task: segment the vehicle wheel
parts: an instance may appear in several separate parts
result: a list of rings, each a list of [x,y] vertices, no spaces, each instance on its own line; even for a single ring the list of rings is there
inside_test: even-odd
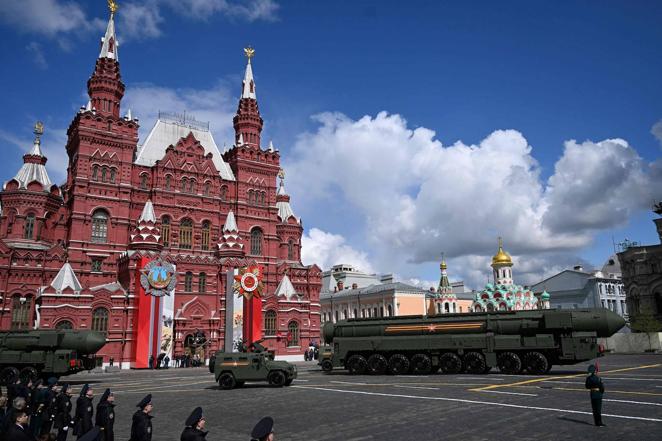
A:
[[[287,380],[284,384],[284,386],[290,386],[292,384],[293,380],[294,379],[291,379]]]
[[[39,374],[37,370],[33,367],[25,367],[20,371],[19,378],[21,381],[26,383],[31,382],[35,383],[34,382],[39,376]]]
[[[552,363],[550,363],[552,362],[548,363],[548,366],[545,372],[546,374],[550,372],[552,368]]]
[[[413,374],[420,375],[426,375],[430,373],[432,369],[432,363],[431,359],[428,355],[424,354],[415,354],[411,359],[411,370]]]
[[[522,363],[520,357],[516,353],[512,352],[504,352],[497,357],[497,362],[499,369],[502,373],[509,374],[519,374],[522,370]]]
[[[221,374],[218,381],[221,388],[222,389],[226,390],[233,389],[236,385],[236,381],[234,375],[231,373],[226,372],[226,373]]]
[[[550,364],[547,358],[543,353],[535,351],[525,353],[524,360],[524,364],[528,372],[535,375],[539,375],[543,374],[547,372]]]
[[[216,358],[215,355],[213,355],[210,357],[209,364],[209,369],[210,373],[214,373],[215,366],[215,362]]]
[[[476,352],[469,352],[464,355],[463,359],[463,363],[465,371],[471,374],[483,374],[485,370],[486,366],[485,358],[482,353]]]
[[[365,358],[361,355],[352,355],[347,362],[347,368],[350,374],[355,375],[361,375],[365,373],[367,368],[367,362]]]
[[[5,367],[0,373],[0,385],[7,385],[15,383],[15,382],[19,375],[19,371],[13,367]]]
[[[388,365],[390,373],[394,375],[398,375],[405,374],[409,372],[410,364],[409,359],[405,355],[401,354],[394,354],[389,358]]]
[[[286,378],[282,371],[271,371],[268,377],[269,384],[276,387],[281,387],[285,384],[286,380]]]
[[[487,374],[491,371],[492,367],[490,366],[486,366],[483,372],[481,373],[486,374]]]
[[[441,355],[439,360],[440,368],[444,374],[456,374],[462,371],[462,361],[458,355],[452,352],[448,352]]]
[[[329,372],[333,370],[333,363],[330,361],[332,360],[323,360],[321,363],[321,367],[324,372]]]
[[[385,374],[388,367],[388,363],[386,358],[380,354],[373,354],[368,358],[367,363],[367,368],[369,373],[375,375],[381,375]]]

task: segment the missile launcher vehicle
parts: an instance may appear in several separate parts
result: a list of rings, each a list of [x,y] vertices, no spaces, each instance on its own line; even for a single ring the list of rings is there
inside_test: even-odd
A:
[[[34,380],[39,377],[47,378],[52,376],[57,377],[91,369],[95,366],[95,359],[94,354],[105,345],[106,339],[103,333],[92,331],[62,330],[32,330],[28,331],[0,331],[0,384],[6,385],[17,378]]]
[[[449,314],[429,316],[404,316],[384,318],[350,319],[323,325],[323,337],[326,345],[321,349],[319,363],[323,371],[330,371],[334,368],[344,368],[352,374],[427,374],[439,371],[449,374],[464,372],[475,374],[488,373],[492,367],[497,367],[502,373],[517,374],[525,371],[531,374],[545,374],[555,365],[569,365],[593,359],[603,354],[603,349],[597,342],[597,337],[610,337],[625,325],[624,319],[612,311],[604,309],[545,310]]]
[[[268,381],[270,385],[278,387],[289,386],[297,376],[297,370],[295,365],[284,361],[275,361],[273,354],[267,351],[265,347],[261,345],[261,341],[257,341],[248,346],[244,352],[229,352],[218,351],[213,357],[213,372],[221,389],[230,389],[243,386],[246,381]],[[210,370],[212,370],[212,364],[210,360]]]

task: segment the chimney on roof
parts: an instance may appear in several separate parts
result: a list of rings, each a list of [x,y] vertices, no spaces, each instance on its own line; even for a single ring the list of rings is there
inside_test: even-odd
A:
[[[583,266],[579,265],[576,265],[572,268],[576,271],[583,271]]]

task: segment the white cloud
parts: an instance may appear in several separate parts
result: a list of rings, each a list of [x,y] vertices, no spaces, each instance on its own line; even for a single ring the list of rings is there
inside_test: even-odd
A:
[[[48,68],[48,64],[45,58],[41,45],[38,43],[33,41],[26,46],[26,49],[29,53],[33,61],[39,68],[44,69]]]
[[[372,265],[366,253],[357,249],[346,243],[346,239],[341,235],[325,232],[317,228],[312,228],[305,233],[302,238],[301,257],[303,263],[307,265],[316,264],[323,270],[329,270],[333,265],[340,264],[348,264],[353,266],[363,272],[370,273],[374,272]]]
[[[292,156],[284,158],[288,176],[288,189],[309,222],[330,201],[358,214],[366,240],[365,246],[379,271],[397,271],[407,277],[415,276],[416,264],[438,260],[439,253],[445,251],[448,257],[463,258],[453,270],[471,283],[483,282],[490,271],[489,258],[496,250],[496,236],[503,235],[508,251],[521,258],[519,283],[529,283],[560,262],[570,264],[576,251],[590,244],[596,231],[622,225],[633,212],[645,208],[650,201],[650,191],[661,184],[659,165],[645,163],[631,146],[621,140],[581,143],[567,141],[562,158],[557,162],[554,175],[545,183],[541,178],[541,167],[532,154],[533,150],[522,134],[514,130],[496,130],[475,146],[459,142],[444,147],[431,130],[424,128],[410,129],[402,116],[381,112],[375,117],[366,116],[356,121],[337,113],[318,114],[319,129],[299,136]],[[326,223],[342,225],[343,220],[339,217]]]
[[[122,4],[118,16],[119,25],[117,26],[118,38],[121,43],[131,39],[150,38],[155,38],[161,36],[162,32],[160,26],[164,20],[161,15],[158,6],[153,2],[147,2],[141,3],[128,3]]]
[[[660,120],[652,126],[651,131],[651,132],[660,143],[662,146],[662,120]]]
[[[4,0],[0,9],[0,20],[14,27],[23,32],[30,32],[53,37],[58,34],[74,32],[84,32],[95,29],[99,29],[104,23],[98,19],[89,19],[79,4],[71,1],[47,0]]]

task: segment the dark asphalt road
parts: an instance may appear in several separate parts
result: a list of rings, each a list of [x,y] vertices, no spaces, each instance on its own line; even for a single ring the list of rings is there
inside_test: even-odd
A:
[[[350,376],[343,372],[321,373],[312,362],[299,364],[299,377],[292,386],[278,389],[259,383],[230,391],[219,390],[207,368],[174,369],[155,371],[126,371],[109,374],[79,374],[68,379],[78,390],[84,382],[89,381],[98,397],[106,386],[114,390],[116,398],[116,441],[127,441],[135,405],[146,393],[153,393],[154,413],[154,441],[179,440],[184,421],[194,407],[202,405],[207,419],[208,440],[248,440],[251,427],[264,415],[271,415],[276,419],[275,432],[276,440],[454,440],[471,441],[494,440],[625,440],[650,441],[662,439],[662,355],[612,355],[600,359],[600,369],[606,389],[603,411],[606,428],[593,427],[588,392],[583,389],[587,363],[567,368],[556,368],[547,376],[503,375],[495,372],[488,375],[372,376]]]

